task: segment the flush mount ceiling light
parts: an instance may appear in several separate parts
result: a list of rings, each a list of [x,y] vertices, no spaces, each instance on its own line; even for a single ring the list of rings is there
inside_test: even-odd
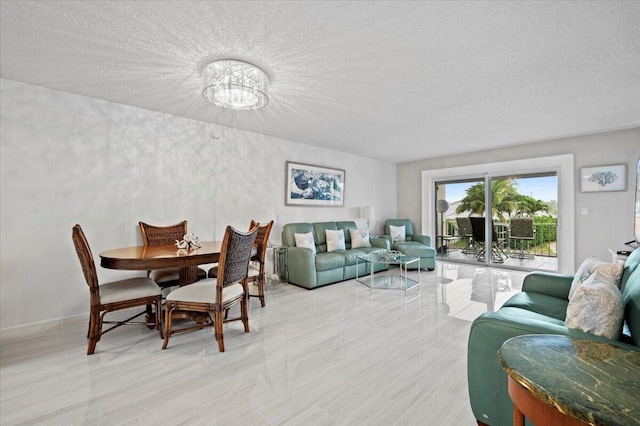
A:
[[[268,102],[267,92],[269,83],[267,75],[259,68],[251,64],[242,61],[225,59],[211,62],[204,69],[202,74],[204,89],[202,93],[205,99],[214,104],[222,107],[237,110],[252,110],[264,107]]]

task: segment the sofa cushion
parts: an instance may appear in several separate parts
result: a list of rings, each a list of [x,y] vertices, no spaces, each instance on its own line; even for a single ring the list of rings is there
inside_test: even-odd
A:
[[[284,226],[282,232],[282,241],[283,245],[293,247],[295,246],[295,233],[302,233],[315,232],[311,223],[292,223]]]
[[[405,226],[405,235],[407,240],[412,240],[413,233],[413,225],[410,219],[387,219],[385,222],[385,235],[391,235],[389,226]]]
[[[405,248],[409,249],[410,248],[414,248],[418,249],[426,247],[425,245],[419,242],[415,241],[397,241],[399,242],[394,242],[393,246],[395,250],[396,249],[399,250],[399,248]]]
[[[634,250],[630,256],[627,259],[624,265],[624,269],[623,274],[621,280],[620,290],[624,298],[626,289],[625,290],[626,284],[629,280],[630,277],[640,269],[640,250]]]
[[[363,254],[378,253],[385,252],[389,251],[385,248],[373,246],[371,247],[363,247],[356,249],[363,252],[365,253]]]
[[[640,259],[640,248],[630,256],[625,265],[625,274],[629,274],[623,277],[623,284],[621,285],[623,301],[625,308],[625,321],[630,333],[632,339],[635,345],[640,346],[640,265],[637,264]]]
[[[616,286],[608,283],[595,280],[594,281],[580,285],[568,304],[565,323],[568,328],[574,328],[610,339],[619,340],[622,329],[624,313],[622,295]]]
[[[581,265],[575,275],[569,292],[569,299],[571,299],[573,295],[581,285],[597,280],[609,283],[619,288],[624,265],[620,263],[608,263],[594,256],[590,256]]]
[[[315,264],[317,271],[324,271],[332,269],[341,268],[345,267],[345,256],[337,252],[332,253],[327,252],[323,253],[316,253]]]
[[[325,232],[327,247],[327,252],[332,252],[338,250],[346,250],[345,241],[345,235],[343,230],[331,230],[327,229]]]
[[[336,222],[319,222],[312,224],[316,238],[317,252],[327,252],[326,230],[338,230]]]
[[[405,241],[406,239],[406,229],[404,225],[400,226],[398,226],[390,225],[389,228],[391,237],[394,242],[398,242]]]
[[[532,292],[521,292],[514,295],[504,303],[503,307],[509,307],[518,308],[553,318],[560,321],[564,321],[567,311],[568,301],[566,300],[543,294]]]
[[[310,248],[315,254],[316,250],[316,246],[314,240],[313,232],[303,233],[304,234],[295,233],[295,239],[296,247]]]
[[[353,229],[357,229],[355,222],[351,221],[337,221],[336,224],[338,229],[342,229],[344,231],[345,237],[345,241],[346,247],[347,249],[352,248],[351,245],[352,243],[350,235],[350,230]]]
[[[400,251],[405,254],[410,256],[421,257],[435,257],[436,253],[435,249],[426,246],[418,242],[409,241],[405,241],[394,244],[394,249]]]
[[[356,263],[356,257],[366,255],[367,253],[366,251],[358,249],[350,249],[345,251],[337,252],[343,255],[345,259],[345,266],[349,266],[357,264]]]
[[[490,318],[495,322],[505,321],[503,326],[511,328],[517,327],[521,325],[526,334],[537,333],[550,333],[557,334],[561,330],[566,330],[565,324],[563,319],[559,319],[543,314],[512,306],[503,306],[498,311],[484,314],[480,317],[476,321],[483,317]],[[553,325],[552,330],[547,329],[548,325]],[[501,343],[496,346],[499,348]]]
[[[364,247],[371,247],[370,237],[368,229],[350,229],[349,231],[351,242],[351,248],[354,249]]]

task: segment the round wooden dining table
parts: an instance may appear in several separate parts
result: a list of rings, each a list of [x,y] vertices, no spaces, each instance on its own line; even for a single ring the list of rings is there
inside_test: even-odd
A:
[[[183,286],[197,281],[197,271],[198,265],[218,262],[223,241],[206,241],[201,243],[201,248],[185,249],[178,249],[175,244],[151,246],[140,246],[121,248],[109,250],[100,253],[101,266],[108,269],[127,270],[154,270],[168,268],[179,268],[179,285]]]
[[[184,286],[198,281],[197,275],[198,265],[218,262],[223,241],[206,241],[201,243],[201,247],[190,249],[180,249],[174,244],[150,246],[137,246],[108,250],[100,253],[101,266],[108,269],[127,270],[154,270],[168,268],[179,268],[179,286]],[[208,317],[195,313],[175,313],[176,317],[190,319],[202,325],[206,325]],[[155,323],[155,315],[148,306],[146,320],[150,323]]]

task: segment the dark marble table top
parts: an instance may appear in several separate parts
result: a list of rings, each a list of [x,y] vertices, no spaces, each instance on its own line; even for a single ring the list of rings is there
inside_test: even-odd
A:
[[[512,378],[540,400],[553,406],[561,412],[590,424],[599,425],[640,425],[640,351],[630,350],[605,343],[556,335],[524,335],[507,340],[502,346],[498,354],[502,366]]]

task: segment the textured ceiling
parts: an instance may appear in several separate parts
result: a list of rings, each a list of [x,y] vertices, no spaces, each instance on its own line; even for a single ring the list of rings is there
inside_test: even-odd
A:
[[[318,2],[80,1],[4,1],[0,1],[0,77],[323,147],[396,162],[441,156],[554,138],[640,126],[640,2],[390,2]],[[269,106],[257,111],[228,111],[203,100],[200,70],[208,61],[222,58],[242,59],[262,67],[271,79]]]

